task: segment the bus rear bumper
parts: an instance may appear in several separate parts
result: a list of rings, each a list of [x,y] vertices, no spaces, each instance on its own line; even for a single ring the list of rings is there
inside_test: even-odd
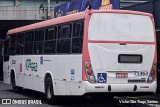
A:
[[[83,94],[92,93],[133,93],[131,94],[136,93],[156,93],[157,85],[157,81],[155,81],[149,84],[150,83],[141,83],[135,84],[137,83],[133,84],[135,83],[129,84],[105,84],[97,83],[93,84],[88,82],[89,81],[84,81],[84,88],[83,92],[84,90]]]

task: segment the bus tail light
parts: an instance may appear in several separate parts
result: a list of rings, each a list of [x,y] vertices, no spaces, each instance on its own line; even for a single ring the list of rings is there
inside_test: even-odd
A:
[[[93,72],[90,68],[87,72],[88,75],[92,75]]]
[[[156,66],[157,68],[156,64],[153,64],[152,67],[150,74],[147,81],[148,83],[152,83],[156,78]]]
[[[85,62],[85,67],[86,75],[87,77],[89,82],[91,83],[95,83],[96,81],[94,73],[90,62]]]
[[[153,69],[151,72],[151,75],[155,75],[155,71]]]
[[[91,69],[91,64],[90,63],[86,63],[86,67],[87,69]]]

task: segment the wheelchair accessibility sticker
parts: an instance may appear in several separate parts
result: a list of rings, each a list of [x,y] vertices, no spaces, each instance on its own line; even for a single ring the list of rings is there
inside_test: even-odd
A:
[[[98,83],[106,83],[107,81],[107,74],[105,73],[98,73],[97,75],[97,79]]]

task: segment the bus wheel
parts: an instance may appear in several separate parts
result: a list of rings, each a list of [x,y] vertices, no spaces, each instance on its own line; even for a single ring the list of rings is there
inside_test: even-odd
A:
[[[48,77],[45,82],[45,96],[47,100],[48,103],[50,104],[54,104],[55,100],[55,98],[53,88],[52,78],[50,77]]]
[[[15,75],[12,71],[11,78],[11,82],[14,93],[15,91],[16,93],[21,91],[22,89],[22,87],[20,87],[16,86]]]

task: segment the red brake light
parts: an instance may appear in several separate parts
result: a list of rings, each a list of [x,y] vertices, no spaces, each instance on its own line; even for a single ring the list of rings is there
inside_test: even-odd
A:
[[[147,81],[148,83],[152,83],[155,79],[156,81],[156,67],[157,67],[155,63],[153,63],[150,74]]]
[[[89,76],[90,75],[94,72],[93,71],[89,69],[87,72]]]
[[[151,75],[155,75],[155,71],[153,69],[151,72]]]

